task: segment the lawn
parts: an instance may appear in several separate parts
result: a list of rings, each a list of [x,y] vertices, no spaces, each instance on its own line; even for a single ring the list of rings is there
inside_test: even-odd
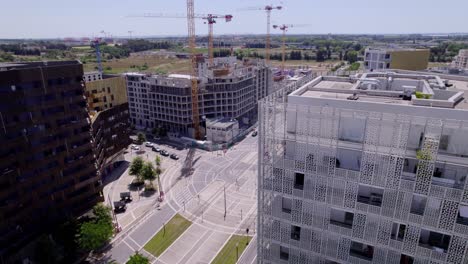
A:
[[[165,228],[162,228],[144,247],[144,249],[152,254],[157,257],[159,257],[179,236],[184,233],[184,232],[192,223],[177,213],[170,221],[165,224]]]
[[[240,257],[247,246],[247,241],[250,242],[252,237],[248,236],[233,235],[229,240],[211,263],[212,264],[234,264],[236,263],[238,259],[236,258]],[[236,249],[236,244],[238,245],[237,250]]]
[[[360,63],[359,62],[355,62],[349,66],[346,70],[349,71],[355,71],[359,70],[360,66]]]

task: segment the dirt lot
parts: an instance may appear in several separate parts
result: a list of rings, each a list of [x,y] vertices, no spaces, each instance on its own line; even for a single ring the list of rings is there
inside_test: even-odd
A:
[[[117,74],[126,72],[130,72],[134,71],[152,73],[189,73],[190,67],[190,61],[185,59],[169,58],[165,56],[149,55],[147,56],[132,56],[127,58],[121,59],[116,59],[108,61],[103,63],[104,72],[107,73]],[[84,71],[93,71],[97,65],[96,63],[88,63],[84,65]]]

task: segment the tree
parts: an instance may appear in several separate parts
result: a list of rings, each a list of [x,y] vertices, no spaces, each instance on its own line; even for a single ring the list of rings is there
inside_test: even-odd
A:
[[[327,55],[327,51],[325,49],[321,48],[318,50],[317,51],[316,58],[317,62],[321,62],[325,61],[326,55]]]
[[[113,234],[113,229],[112,225],[107,224],[98,222],[86,222],[81,225],[80,230],[78,241],[80,248],[91,251],[92,250],[96,250],[100,248],[105,245],[105,243],[109,241]]]
[[[111,209],[101,204],[97,204],[93,209],[93,212],[95,216],[92,220],[83,223],[80,227],[78,238],[78,243],[80,248],[91,251],[96,250],[102,247],[109,241],[113,234],[113,226],[111,214]]]
[[[112,223],[111,209],[101,203],[96,205],[93,208],[93,213],[97,222]]]
[[[347,61],[352,64],[353,63],[357,61],[358,59],[358,53],[355,51],[349,51],[347,54]]]
[[[146,137],[145,134],[144,134],[140,132],[139,132],[137,136],[137,140],[138,144],[141,144],[139,145],[144,144],[142,143],[146,141]]]
[[[149,180],[151,188],[154,188],[153,183],[153,181],[156,179],[156,175],[155,170],[151,162],[146,162],[143,166],[140,172],[140,177],[145,180]]]
[[[128,264],[149,264],[149,259],[142,255],[137,252],[133,255],[129,257],[131,258],[125,263]]]
[[[130,166],[129,174],[133,176],[136,176],[139,181],[141,181],[140,174],[141,176],[141,173],[144,163],[143,159],[140,157],[135,157],[132,161],[132,162]]]

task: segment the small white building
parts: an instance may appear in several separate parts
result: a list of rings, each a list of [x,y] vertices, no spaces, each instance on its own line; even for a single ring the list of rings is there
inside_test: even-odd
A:
[[[206,130],[207,140],[216,143],[225,143],[229,142],[239,134],[239,122],[235,119],[223,118],[225,119],[206,120]]]

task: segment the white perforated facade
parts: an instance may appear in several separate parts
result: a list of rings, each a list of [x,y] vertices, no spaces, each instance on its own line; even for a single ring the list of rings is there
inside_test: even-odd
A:
[[[376,91],[347,91],[339,82],[356,85],[356,80],[335,78],[337,83],[330,85],[333,80],[326,80],[320,76],[287,96],[280,91],[262,100],[259,106],[259,185],[258,258],[260,263],[468,263],[467,249],[468,229],[468,112],[463,105],[467,101],[461,101],[452,108],[416,106],[396,94],[382,96]]]

